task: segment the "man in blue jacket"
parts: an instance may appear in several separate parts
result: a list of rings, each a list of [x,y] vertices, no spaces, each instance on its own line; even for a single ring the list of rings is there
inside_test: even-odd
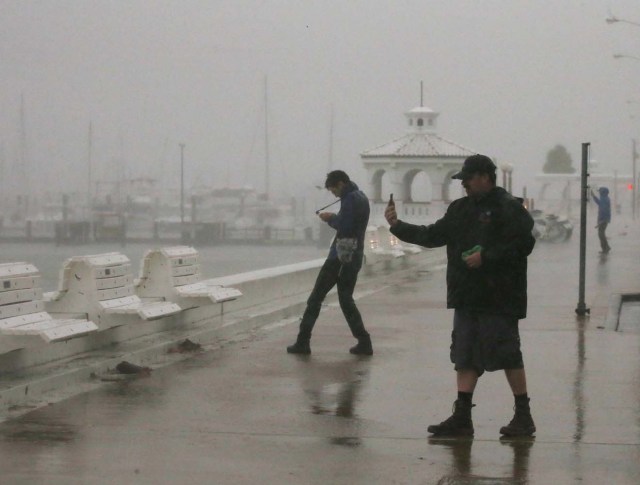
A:
[[[597,223],[598,235],[601,247],[601,253],[605,254],[609,253],[611,249],[606,236],[606,229],[611,220],[611,204],[609,196],[609,189],[606,187],[600,187],[598,190],[600,197],[597,197],[592,190],[591,192],[592,198],[598,206],[598,218]]]
[[[486,155],[473,155],[466,159],[460,172],[451,177],[460,180],[468,196],[453,201],[442,218],[427,226],[415,225],[399,220],[393,202],[385,209],[385,216],[394,235],[404,241],[428,247],[446,246],[448,263],[446,275],[447,287],[447,307],[454,310],[450,355],[455,370],[458,395],[454,405],[453,415],[441,423],[428,426],[427,431],[436,436],[473,436],[474,430],[471,415],[473,393],[480,377],[486,371],[503,370],[515,399],[515,415],[509,424],[500,428],[500,434],[507,436],[530,436],[537,430],[531,415],[519,331],[519,320],[526,317],[527,305],[527,257],[532,251],[536,240],[532,237],[533,220],[520,201],[496,185],[496,165]]]
[[[322,303],[330,290],[337,284],[339,304],[352,333],[359,342],[349,350],[354,355],[372,355],[373,351],[370,336],[364,326],[361,315],[353,299],[353,294],[359,271],[362,265],[364,250],[364,241],[370,210],[368,198],[349,177],[344,171],[336,170],[327,174],[325,186],[333,195],[340,198],[341,206],[338,213],[320,212],[319,217],[337,231],[330,248],[329,254],[317,277],[314,287],[307,301],[307,306],[302,318],[296,342],[287,347],[287,352],[294,354],[310,354],[310,341],[312,330],[319,315]]]

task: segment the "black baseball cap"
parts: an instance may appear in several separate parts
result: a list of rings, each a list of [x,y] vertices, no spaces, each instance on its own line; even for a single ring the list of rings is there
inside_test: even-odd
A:
[[[496,166],[490,158],[485,155],[477,154],[469,157],[465,160],[462,169],[451,177],[453,179],[459,179],[461,180],[472,177],[475,173],[481,173],[494,174],[496,171]]]

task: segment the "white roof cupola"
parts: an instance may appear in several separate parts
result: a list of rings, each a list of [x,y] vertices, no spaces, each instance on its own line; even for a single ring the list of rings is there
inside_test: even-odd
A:
[[[410,133],[420,133],[429,132],[433,133],[436,131],[437,121],[436,121],[439,114],[427,107],[421,106],[404,113],[408,120],[409,130]]]

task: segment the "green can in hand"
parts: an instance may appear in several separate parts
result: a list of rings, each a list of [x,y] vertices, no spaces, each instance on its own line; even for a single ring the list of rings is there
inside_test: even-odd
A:
[[[463,252],[461,256],[463,260],[464,260],[471,255],[482,250],[483,249],[482,246],[478,245],[476,245],[470,249]]]

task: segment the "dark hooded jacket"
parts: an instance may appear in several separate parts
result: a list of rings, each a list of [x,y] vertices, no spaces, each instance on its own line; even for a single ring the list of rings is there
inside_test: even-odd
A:
[[[609,196],[609,189],[606,187],[600,187],[598,191],[600,196],[599,199],[593,192],[592,195],[593,199],[598,206],[598,217],[597,224],[610,223],[611,219],[611,204]]]
[[[447,246],[447,307],[494,314],[505,314],[521,318],[526,318],[527,302],[527,258],[536,242],[532,234],[533,220],[520,199],[515,198],[500,187],[495,187],[481,198],[463,197],[451,203],[443,217],[429,226],[420,226],[399,221],[390,231],[401,240],[427,247]],[[462,258],[462,253],[478,245],[482,246],[482,265],[475,269],[468,268]]]
[[[370,213],[370,205],[367,197],[358,187],[353,181],[349,181],[340,197],[341,203],[339,212],[331,217],[327,223],[337,231],[334,239],[330,248],[329,258],[337,258],[336,243],[336,238],[357,238],[357,244],[356,255],[360,257],[363,255],[365,235]]]

